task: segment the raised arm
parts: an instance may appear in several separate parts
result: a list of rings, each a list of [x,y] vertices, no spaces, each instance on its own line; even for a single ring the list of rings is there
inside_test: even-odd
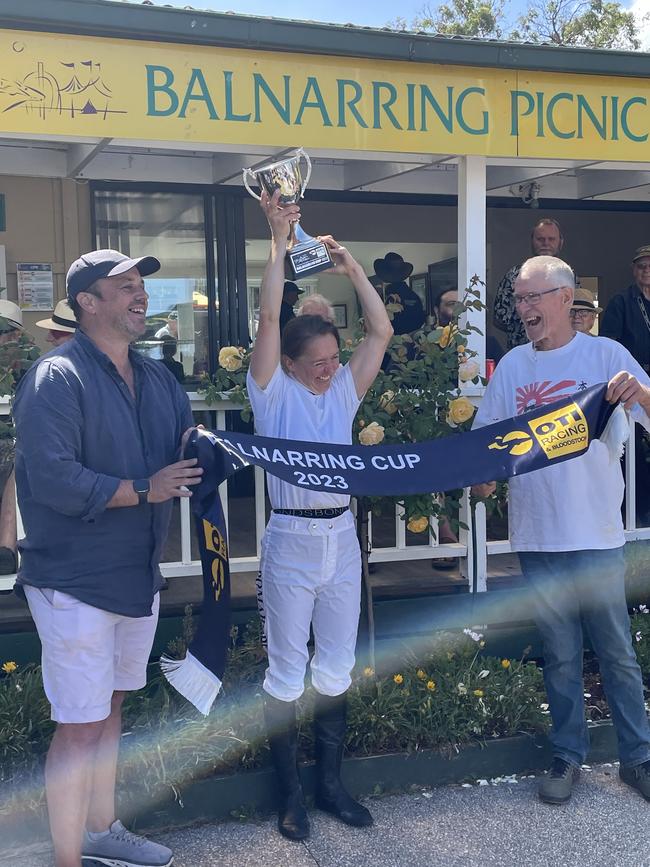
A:
[[[269,198],[265,192],[262,193],[261,206],[267,218],[271,231],[271,251],[265,268],[260,291],[260,302],[259,325],[252,353],[250,368],[251,375],[259,387],[263,389],[268,385],[280,361],[280,350],[281,346],[279,321],[285,277],[284,266],[287,243],[291,222],[300,219],[300,208],[294,204],[283,206],[278,205],[280,194],[277,190],[273,197]]]
[[[372,384],[380,368],[387,346],[394,333],[382,299],[367,278],[363,269],[352,256],[349,251],[330,236],[320,238],[327,244],[335,265],[328,273],[345,274],[351,280],[360,302],[366,328],[366,336],[354,352],[349,362],[358,397],[361,398]]]

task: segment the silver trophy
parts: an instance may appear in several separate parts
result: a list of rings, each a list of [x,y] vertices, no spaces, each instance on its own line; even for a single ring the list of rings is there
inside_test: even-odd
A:
[[[298,202],[303,196],[311,174],[311,162],[306,152],[301,148],[282,160],[266,164],[256,169],[243,168],[243,182],[249,194],[258,200],[262,197],[254,191],[249,184],[249,178],[271,197],[279,188],[280,192],[279,204],[293,204]],[[299,221],[292,222],[287,249],[287,259],[293,280],[307,276],[332,267],[332,260],[327,245],[323,242],[308,235],[301,227]],[[303,157],[306,163],[306,174],[303,180],[300,163]]]

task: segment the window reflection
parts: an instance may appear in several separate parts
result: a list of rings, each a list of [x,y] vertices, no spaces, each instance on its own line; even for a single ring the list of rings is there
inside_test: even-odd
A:
[[[95,191],[96,241],[98,248],[112,248],[132,257],[153,255],[161,261],[161,270],[145,280],[149,297],[146,334],[134,346],[144,354],[160,361],[186,386],[195,385],[200,375],[208,367],[208,301],[205,258],[205,231],[203,197],[178,193],[111,191]]]

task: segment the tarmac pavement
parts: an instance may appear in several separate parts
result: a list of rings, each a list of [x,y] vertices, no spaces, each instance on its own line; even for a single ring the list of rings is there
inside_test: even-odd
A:
[[[305,843],[292,843],[279,836],[274,818],[252,821],[207,824],[155,835],[155,839],[171,847],[175,854],[174,867],[650,867],[650,804],[619,781],[617,765],[601,765],[584,771],[569,804],[549,807],[536,799],[536,779],[514,777],[410,792],[365,800],[376,820],[372,829],[351,829],[315,809],[312,813],[312,835]],[[52,867],[51,853],[41,852],[1,853],[0,864],[15,867]]]

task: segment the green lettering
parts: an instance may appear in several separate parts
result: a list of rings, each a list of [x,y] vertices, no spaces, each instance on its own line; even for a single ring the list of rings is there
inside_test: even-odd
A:
[[[484,88],[476,87],[469,87],[459,94],[456,104],[456,116],[459,126],[466,132],[473,135],[484,135],[488,133],[489,129],[489,119],[487,110],[482,112],[483,120],[482,126],[478,128],[472,127],[467,124],[463,116],[463,111],[465,99],[472,94],[478,94],[485,97],[485,92]]]
[[[178,108],[178,96],[172,88],[174,77],[172,70],[164,66],[146,65],[147,83],[147,116],[169,116],[175,113]],[[163,93],[168,101],[167,108],[157,108],[156,93]],[[161,83],[156,81],[156,77],[160,72],[164,79]]]
[[[583,139],[583,114],[586,114],[597,132],[603,140],[607,140],[607,96],[601,96],[601,115],[600,119],[596,117],[595,113],[584,95],[578,94],[577,99],[578,119],[577,138]]]
[[[260,73],[253,73],[254,93],[254,123],[261,123],[260,92],[263,92],[266,97],[277,113],[286,125],[290,125],[291,121],[290,106],[290,75],[283,75],[284,87],[284,103],[283,105]]]
[[[178,117],[185,118],[188,105],[191,101],[203,102],[207,108],[210,119],[215,120],[219,119],[216,111],[206,82],[201,68],[193,68],[180,111]],[[198,87],[198,93],[192,92],[196,84]]]
[[[647,101],[646,98],[640,97],[632,97],[626,101],[621,110],[621,129],[626,137],[633,141],[640,142],[645,142],[648,138],[648,133],[639,135],[633,133],[630,129],[628,123],[628,113],[632,106],[636,104],[647,105]]]
[[[526,106],[521,115],[524,117],[532,113],[534,106],[534,101],[532,95],[526,91],[514,90],[511,93],[511,136],[519,136],[519,119],[520,115],[519,108],[519,103],[521,99],[525,100]]]
[[[361,85],[357,82],[352,80],[337,79],[338,97],[338,127],[346,127],[346,108],[348,109],[360,127],[367,128],[367,124],[355,105],[361,100],[363,94]],[[348,87],[353,91],[353,95],[348,99],[346,96],[346,88]]]
[[[232,86],[233,72],[224,70],[225,86],[225,115],[224,120],[246,122],[250,121],[251,113],[240,115],[235,114],[233,110],[233,101]]]
[[[561,101],[565,101],[574,102],[574,95],[566,92],[557,93],[549,100],[546,111],[546,118],[547,124],[552,134],[558,138],[567,139],[575,138],[575,130],[568,132],[561,131],[556,125],[554,121],[553,114],[556,104]]]
[[[453,86],[447,86],[447,98],[446,115],[428,86],[424,84],[420,86],[421,102],[421,131],[428,131],[427,120],[427,103],[431,106],[442,124],[449,133],[453,133]]]
[[[308,108],[317,108],[321,114],[323,125],[327,127],[332,126],[318,82],[315,77],[309,75],[300,106],[294,122],[297,125],[301,125],[304,111]],[[314,99],[310,100],[312,92]]]
[[[381,111],[383,110],[387,117],[395,128],[401,130],[402,127],[393,112],[391,107],[397,100],[397,91],[394,85],[388,82],[381,82],[373,81],[373,129],[381,129]],[[381,98],[382,91],[388,91],[388,96],[382,103]]]

